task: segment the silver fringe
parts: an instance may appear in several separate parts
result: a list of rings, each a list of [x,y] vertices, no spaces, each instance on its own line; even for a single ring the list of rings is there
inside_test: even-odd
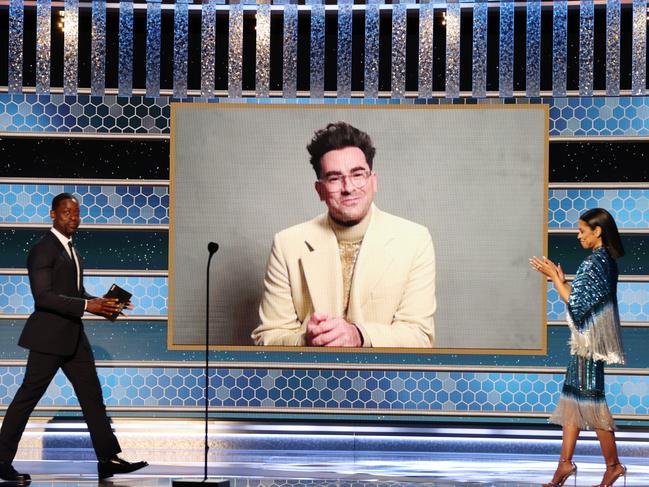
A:
[[[548,421],[554,424],[558,424],[564,426],[575,426],[581,430],[600,430],[615,431],[615,424],[606,402],[580,401],[562,395],[559,403],[557,407],[550,417]]]
[[[586,329],[580,332],[576,327],[569,311],[567,313],[567,319],[571,334],[569,342],[571,353],[582,357],[605,361],[608,364],[625,364],[625,359],[620,334],[620,327],[618,314],[616,312],[613,304],[606,304],[601,311],[597,313],[593,321],[588,325]]]

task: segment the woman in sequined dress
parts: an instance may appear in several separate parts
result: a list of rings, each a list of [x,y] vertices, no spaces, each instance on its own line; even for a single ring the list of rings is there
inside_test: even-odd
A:
[[[577,468],[572,459],[577,439],[582,429],[595,430],[606,464],[606,470],[599,487],[612,486],[617,479],[624,476],[626,481],[626,467],[619,462],[614,434],[615,426],[606,402],[604,391],[604,364],[624,364],[624,355],[620,335],[619,313],[616,295],[617,291],[618,269],[615,259],[624,255],[624,251],[616,224],[612,216],[604,209],[596,208],[585,212],[579,219],[578,238],[583,248],[592,250],[591,254],[581,263],[571,286],[566,280],[560,265],[555,265],[550,259],[533,257],[529,260],[532,267],[551,279],[562,300],[567,303],[567,319],[570,331],[570,357],[559,404],[550,418],[551,422],[562,425],[563,429],[561,456],[552,481],[543,487],[561,487],[573,473],[576,481]]]

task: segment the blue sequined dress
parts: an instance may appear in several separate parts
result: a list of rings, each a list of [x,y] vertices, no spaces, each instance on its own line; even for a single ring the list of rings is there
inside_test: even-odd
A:
[[[612,431],[615,426],[606,402],[604,390],[604,364],[623,364],[625,359],[620,334],[619,314],[616,294],[617,290],[618,270],[616,262],[603,247],[599,247],[581,263],[577,271],[567,305],[567,321],[571,331],[570,344],[571,355],[559,404],[550,418],[551,422],[567,426],[574,426],[580,429],[600,429]]]

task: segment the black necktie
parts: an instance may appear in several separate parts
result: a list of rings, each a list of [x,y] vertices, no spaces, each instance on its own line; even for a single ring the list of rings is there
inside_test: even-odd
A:
[[[76,279],[77,289],[79,289],[79,268],[74,249],[74,247],[71,240],[69,242],[68,240],[68,245],[71,255],[71,257],[74,263],[76,272]]]

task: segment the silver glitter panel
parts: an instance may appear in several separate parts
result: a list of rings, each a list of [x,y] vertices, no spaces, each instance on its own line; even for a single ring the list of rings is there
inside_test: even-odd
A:
[[[103,96],[105,89],[105,62],[106,40],[106,0],[93,0],[92,5],[92,20],[91,43],[91,94],[94,96]]]
[[[202,7],[201,28],[201,96],[207,98],[214,96],[215,86],[215,60],[216,38],[216,0],[204,0]]]
[[[242,95],[242,70],[243,26],[243,6],[239,3],[234,4],[230,4],[229,15],[229,47],[228,70],[228,96],[231,98],[240,98]]]
[[[22,80],[23,58],[23,43],[24,15],[23,0],[10,0],[9,7],[9,54],[8,65],[8,93],[18,93],[22,92],[23,78]]]
[[[486,0],[481,0],[474,3],[473,10],[473,26],[472,67],[472,96],[476,98],[482,98],[486,97],[487,50],[488,18],[488,4]]]
[[[311,98],[324,98],[325,38],[325,7],[319,0],[310,0],[306,3],[311,5],[310,60],[310,94]]]
[[[351,97],[352,51],[352,0],[339,0],[338,5],[338,24],[337,47],[337,96],[340,98],[347,98]]]
[[[124,0],[120,0],[119,23],[119,51],[118,84],[118,92],[119,96],[131,96],[133,87],[133,5],[132,1]]]
[[[364,56],[365,60],[364,83],[364,94],[365,98],[378,98],[379,52],[380,14],[378,0],[370,0],[365,11],[365,51]]]
[[[553,34],[552,89],[553,96],[560,97],[566,96],[567,90],[567,9],[568,5],[567,0],[555,0],[553,6]]]
[[[526,97],[536,97],[540,96],[540,55],[541,33],[541,4],[540,0],[528,0],[527,5],[526,34]]]
[[[78,14],[79,4],[78,0],[65,0],[64,33],[64,55],[63,86],[65,95],[76,95],[78,87]]]
[[[406,46],[407,8],[405,4],[392,4],[392,56],[391,79],[391,94],[392,98],[403,98],[405,94],[406,68]]]
[[[256,97],[268,97],[270,85],[270,41],[271,17],[270,4],[261,4],[257,6],[256,21]]]
[[[579,96],[591,96],[593,92],[593,75],[594,41],[594,0],[580,0],[580,30],[579,53]]]
[[[421,3],[419,11],[419,66],[418,89],[418,96],[422,98],[428,98],[432,97],[433,68],[433,41],[434,11],[433,4],[429,3]]]
[[[298,9],[297,4],[288,4],[284,6],[283,17],[283,24],[284,28],[283,35],[283,80],[282,84],[283,96],[287,98],[295,98],[297,89],[297,55],[298,25]]]
[[[36,94],[47,94],[50,90],[51,49],[51,0],[37,0],[36,23]]]
[[[446,98],[455,98],[459,96],[460,64],[460,6],[459,2],[455,0],[447,1],[446,22]]]
[[[618,96],[620,92],[620,33],[621,11],[620,0],[607,0],[606,9],[606,96]]]
[[[146,97],[157,97],[160,93],[160,58],[161,36],[161,0],[147,0],[147,31],[146,54]]]
[[[188,52],[188,5],[187,0],[176,0],[174,8],[174,43],[173,66],[173,96],[177,98],[187,97]]]
[[[633,11],[632,56],[632,95],[646,95],[646,51],[647,29],[647,4],[646,0],[633,0]]]
[[[499,54],[499,95],[502,97],[509,97],[513,96],[513,72],[514,50],[514,4],[513,0],[503,0],[500,4],[500,31]]]

